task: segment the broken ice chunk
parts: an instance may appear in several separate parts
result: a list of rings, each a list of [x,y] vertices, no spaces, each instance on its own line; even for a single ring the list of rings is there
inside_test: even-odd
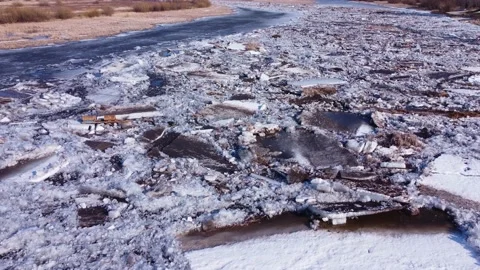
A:
[[[311,79],[293,82],[290,84],[294,86],[299,86],[303,88],[314,87],[314,86],[325,85],[343,85],[348,84],[347,82],[336,78],[319,78],[315,79]]]
[[[348,223],[347,222],[347,218],[345,217],[341,217],[343,218],[336,218],[332,219],[332,225],[340,225]]]
[[[246,46],[240,43],[235,42],[231,42],[227,47],[227,49],[237,51],[242,51],[246,50]]]
[[[301,114],[300,118],[302,125],[310,125],[319,127],[328,130],[338,132],[344,132],[352,134],[356,136],[363,136],[372,133],[375,129],[368,123],[370,119],[366,116],[358,114],[346,112],[336,112],[314,111],[306,111]]]
[[[232,100],[226,100],[228,101],[224,101],[222,104],[236,108],[246,110],[252,112],[252,113],[261,110],[265,110],[267,105],[258,103],[246,101]]]
[[[480,85],[480,75],[475,75],[473,76],[472,76],[468,78],[468,82],[470,82],[472,84],[476,85]]]
[[[374,130],[372,126],[371,126],[367,124],[363,123],[358,128],[355,135],[358,136],[362,136],[367,135],[373,133]]]
[[[311,181],[311,185],[317,190],[321,192],[330,193],[334,191],[331,183],[322,179],[317,178],[312,180]]]
[[[321,218],[327,218],[330,220],[336,220],[337,224],[343,224],[342,221],[346,222],[346,218],[358,217],[363,216],[372,215],[391,211],[401,209],[402,205],[397,203],[383,202],[342,202],[338,203],[329,203],[313,205],[309,206],[308,209],[313,215],[317,215]]]
[[[263,73],[260,75],[260,81],[265,82],[270,80],[270,77],[267,75]]]
[[[353,140],[348,140],[345,146],[346,146],[346,148],[351,150],[357,153],[361,153],[364,147],[364,144],[360,143],[355,140],[351,139]]]
[[[1,123],[9,123],[11,120],[7,117],[5,117],[1,119],[0,122]]]
[[[398,169],[406,169],[406,166],[405,162],[382,162],[380,166],[383,168]]]
[[[30,182],[40,182],[54,175],[58,172],[63,168],[68,165],[69,161],[54,155],[48,155],[37,159],[24,161],[23,161],[14,166],[3,168],[5,169],[0,170],[0,180],[5,180],[24,181],[28,180]]]
[[[355,156],[350,152],[344,148],[339,146],[337,142],[333,139],[323,135],[314,133],[310,131],[300,129],[290,133],[285,131],[277,133],[275,136],[257,137],[258,144],[261,148],[268,149],[270,154],[277,153],[281,154],[274,157],[281,160],[286,160],[295,161],[299,164],[316,167],[324,168],[341,165],[355,166],[358,164]],[[256,153],[268,159],[268,154]]]
[[[364,147],[362,151],[363,153],[367,154],[372,153],[374,152],[378,145],[379,144],[375,141],[367,141],[364,145]]]

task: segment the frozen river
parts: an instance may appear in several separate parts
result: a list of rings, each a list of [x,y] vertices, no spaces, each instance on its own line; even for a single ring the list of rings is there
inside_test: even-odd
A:
[[[0,89],[16,84],[20,80],[48,80],[61,74],[69,73],[74,75],[82,72],[82,68],[86,68],[99,60],[109,56],[120,55],[133,52],[137,53],[147,50],[152,46],[159,46],[167,48],[178,42],[189,40],[195,40],[244,32],[275,25],[291,18],[292,14],[251,9],[239,8],[235,14],[231,15],[197,20],[192,22],[168,25],[162,25],[150,30],[134,32],[110,37],[51,46],[13,50],[0,50]],[[339,0],[317,0],[318,5],[364,8],[378,8],[379,6],[373,4]]]
[[[189,40],[195,40],[244,32],[277,24],[287,19],[290,15],[286,13],[271,12],[240,8],[234,15],[202,19],[187,23],[167,25],[162,25],[150,30],[129,33],[106,38],[69,43],[62,45],[14,50],[0,51],[0,78],[0,88],[14,84],[19,80],[30,80],[47,79],[60,72],[88,66],[102,58],[114,55],[148,50],[152,46],[161,46],[166,48],[178,42]]]

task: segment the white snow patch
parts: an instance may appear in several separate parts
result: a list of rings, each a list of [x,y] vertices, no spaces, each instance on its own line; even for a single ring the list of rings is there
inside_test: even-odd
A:
[[[8,123],[12,121],[7,117],[5,117],[1,119],[0,122],[1,123]]]
[[[480,85],[480,75],[475,75],[470,77],[469,76],[468,81],[471,83],[475,85]]]
[[[263,73],[260,75],[260,81],[261,81],[265,82],[270,80],[270,77],[267,75]]]
[[[470,250],[466,249],[464,241],[457,235],[446,233],[424,234],[409,234],[363,233],[352,232],[340,233],[324,231],[303,231],[290,234],[283,234],[251,240],[234,244],[193,251],[185,254],[190,261],[193,270],[226,269],[353,269],[462,269],[478,269],[478,265]]]
[[[232,50],[238,51],[242,51],[246,50],[246,49],[245,45],[244,45],[240,43],[234,42],[232,42],[228,45],[227,49]]]
[[[480,189],[480,161],[475,159],[466,160],[458,156],[444,154],[435,160],[432,165],[432,174],[422,179],[422,184],[438,189],[450,192],[468,199],[474,200],[480,202],[480,193],[478,192]]]
[[[358,136],[362,136],[370,134],[374,132],[374,128],[371,126],[367,124],[361,124],[359,128],[357,130],[355,135]]]

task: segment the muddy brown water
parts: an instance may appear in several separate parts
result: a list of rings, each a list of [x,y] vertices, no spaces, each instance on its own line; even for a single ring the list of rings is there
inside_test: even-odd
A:
[[[418,215],[413,215],[404,210],[397,210],[370,215],[363,216],[355,218],[348,219],[346,224],[340,225],[332,225],[329,223],[321,223],[321,228],[339,232],[348,231],[376,232],[381,233],[391,232],[406,233],[434,233],[447,232],[455,230],[455,226],[450,216],[446,213],[442,211],[433,209],[421,209]]]
[[[348,219],[346,224],[340,225],[332,225],[326,222],[321,222],[319,228],[320,229],[342,233],[355,231],[362,232],[369,232],[389,234],[393,233],[406,234],[410,233],[425,234],[447,232],[453,232],[456,230],[452,219],[444,212],[432,209],[421,209],[419,215],[412,215],[404,210],[396,210],[372,215],[353,218]],[[200,231],[195,231],[179,237],[179,240],[184,251],[189,251],[213,247],[227,244],[231,244],[257,238],[280,234],[287,234],[311,229],[309,226],[310,220],[307,216],[291,213],[284,213],[282,215],[241,226],[236,226],[221,228],[206,232]]]
[[[180,237],[180,240],[183,250],[188,251],[195,250],[244,241],[255,238],[263,237],[278,234],[292,233],[309,229],[309,218],[305,216],[297,215],[290,213],[286,213],[269,219],[266,219],[243,226],[236,226],[221,228],[211,231],[204,232],[202,231],[196,231]]]

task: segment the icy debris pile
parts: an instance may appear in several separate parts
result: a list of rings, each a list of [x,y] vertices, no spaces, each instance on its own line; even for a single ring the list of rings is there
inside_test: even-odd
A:
[[[0,229],[0,261],[8,267],[100,268],[106,264],[115,268],[188,268],[188,263],[174,237],[193,230],[206,231],[247,223],[288,212],[302,212],[312,216],[315,224],[348,222],[350,218],[402,209],[414,209],[424,206],[449,209],[477,246],[479,213],[471,212],[477,198],[468,190],[478,177],[479,141],[478,49],[478,28],[445,18],[387,11],[311,7],[297,23],[221,38],[178,44],[175,54],[165,54],[163,49],[129,54],[93,65],[83,75],[43,85],[21,82],[0,92],[0,186],[4,196],[0,198],[0,215],[5,226]],[[82,124],[77,120],[88,114],[103,117],[114,115],[120,120],[129,120],[129,125]],[[444,162],[455,162],[462,171],[445,171]],[[48,156],[48,163],[29,163]]]

